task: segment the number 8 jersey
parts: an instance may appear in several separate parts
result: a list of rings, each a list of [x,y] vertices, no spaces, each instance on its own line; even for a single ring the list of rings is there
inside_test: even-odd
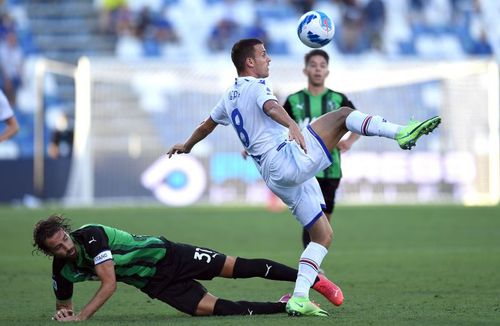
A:
[[[248,153],[253,156],[263,155],[287,139],[288,129],[267,116],[263,109],[264,103],[270,100],[278,101],[271,89],[266,83],[265,79],[259,79],[247,76],[236,78],[233,87],[229,88],[213,109],[210,115],[212,120],[219,124],[225,125],[232,124],[238,136]]]

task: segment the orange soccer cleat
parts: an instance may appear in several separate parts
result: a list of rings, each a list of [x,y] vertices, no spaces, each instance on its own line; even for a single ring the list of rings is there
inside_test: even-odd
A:
[[[332,282],[322,274],[318,274],[319,281],[313,285],[313,289],[320,293],[332,303],[336,306],[342,305],[344,298],[342,291],[337,285]]]

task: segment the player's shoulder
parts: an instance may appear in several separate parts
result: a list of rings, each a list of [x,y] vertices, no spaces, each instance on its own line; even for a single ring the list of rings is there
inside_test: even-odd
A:
[[[306,93],[305,92],[304,89],[302,89],[297,91],[293,93],[292,93],[287,96],[287,100],[289,100],[293,98],[295,98],[299,96],[301,96]]]
[[[73,232],[87,232],[92,231],[98,229],[104,229],[104,225],[99,224],[89,223],[90,224],[85,224],[81,226]]]
[[[112,232],[113,228],[109,227],[99,224],[87,224],[83,225],[77,229],[71,232],[71,234],[77,241],[79,240],[84,242],[89,239],[96,236],[107,238],[107,233]]]
[[[328,89],[330,96],[339,96],[343,98],[347,98],[347,95],[346,94],[332,89]]]

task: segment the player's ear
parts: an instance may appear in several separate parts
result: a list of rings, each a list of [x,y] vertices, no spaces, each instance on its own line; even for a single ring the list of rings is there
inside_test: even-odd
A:
[[[246,65],[251,68],[253,68],[255,66],[255,62],[254,58],[250,57],[247,57],[246,60]]]

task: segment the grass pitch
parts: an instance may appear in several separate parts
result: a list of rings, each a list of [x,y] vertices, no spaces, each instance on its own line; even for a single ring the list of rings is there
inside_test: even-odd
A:
[[[346,299],[342,307],[334,307],[312,290],[310,296],[332,314],[327,318],[292,318],[285,315],[230,317],[191,317],[178,312],[158,301],[152,300],[134,288],[121,283],[116,293],[86,325],[288,325],[300,324],[371,325],[500,325],[500,208],[465,208],[457,206],[363,207],[351,207],[339,206],[334,215],[334,242],[322,266],[329,277],[342,287]],[[51,262],[48,258],[31,254],[32,230],[35,222],[51,213],[62,213],[71,218],[74,227],[93,222],[110,225],[138,234],[164,235],[171,240],[206,246],[230,255],[253,258],[264,257],[296,267],[301,250],[299,225],[288,212],[272,213],[256,208],[214,208],[198,207],[182,209],[160,208],[68,209],[29,209],[0,207],[0,325],[55,325],[50,319],[54,310],[54,298],[51,287]],[[283,294],[293,290],[293,283],[267,281],[262,279],[233,280],[219,278],[203,284],[216,296],[234,300],[275,301]],[[98,287],[98,281],[75,284],[74,302],[77,311],[90,299]]]

